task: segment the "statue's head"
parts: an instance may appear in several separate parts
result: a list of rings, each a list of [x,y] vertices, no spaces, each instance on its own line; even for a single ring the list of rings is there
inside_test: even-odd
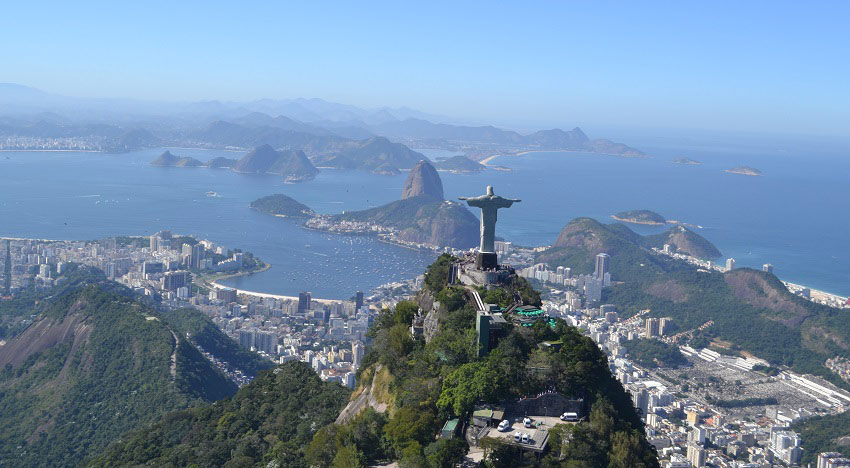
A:
[[[493,196],[494,195],[493,186],[487,186],[486,191],[486,195],[491,196]]]

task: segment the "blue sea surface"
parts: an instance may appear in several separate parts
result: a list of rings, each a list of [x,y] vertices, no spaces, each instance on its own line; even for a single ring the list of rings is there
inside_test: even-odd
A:
[[[163,149],[153,149],[126,154],[67,152],[0,152],[0,236],[60,239],[94,239],[117,235],[148,235],[164,228],[253,252],[274,266],[267,272],[228,280],[237,288],[288,295],[310,290],[316,297],[344,299],[378,285],[420,274],[436,255],[381,243],[370,237],[333,235],[303,229],[295,222],[258,213],[247,206],[254,198],[282,192],[324,214],[377,206],[399,198],[406,176],[379,176],[361,171],[322,170],[314,181],[288,185],[278,176],[252,175],[202,168],[159,168],[149,164]],[[512,173],[490,169],[474,175],[441,173],[447,198],[483,194],[486,185],[494,185],[497,194],[522,199],[521,203],[500,212],[497,235],[521,245],[549,245],[563,226],[575,217],[588,216],[610,223],[612,213],[633,209],[651,209],[668,218],[703,226],[698,232],[717,245],[726,257],[734,257],[739,265],[755,267],[772,262],[780,278],[843,295],[850,295],[850,219],[847,215],[848,194],[846,177],[850,172],[850,158],[719,146],[712,147],[648,143],[640,148],[655,156],[644,160],[592,154],[556,152],[499,157],[492,163],[513,168]],[[242,153],[210,150],[170,149],[174,154],[206,160],[219,156],[238,158]],[[762,169],[763,176],[751,177],[722,172],[740,164]],[[670,163],[670,159],[685,156],[705,162],[697,167]],[[660,228],[631,225],[639,233],[659,232]],[[421,150],[430,157],[447,156],[452,152]],[[217,191],[221,197],[207,197],[206,191]]]

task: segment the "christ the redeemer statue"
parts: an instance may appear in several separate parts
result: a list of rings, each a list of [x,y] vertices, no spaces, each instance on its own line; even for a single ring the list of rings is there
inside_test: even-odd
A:
[[[469,206],[481,208],[481,220],[480,231],[481,235],[479,252],[484,253],[495,253],[495,225],[497,221],[497,209],[510,207],[513,203],[522,201],[518,199],[509,199],[494,195],[493,186],[487,186],[485,195],[474,197],[460,197],[459,200],[465,200]]]

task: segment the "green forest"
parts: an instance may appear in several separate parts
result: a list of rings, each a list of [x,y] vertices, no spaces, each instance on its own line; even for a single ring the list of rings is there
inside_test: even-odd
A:
[[[649,368],[663,367],[674,368],[687,365],[689,360],[680,352],[678,348],[659,340],[640,338],[624,342],[624,345],[630,358],[638,364],[644,367]]]
[[[321,466],[355,466],[397,459],[401,466],[445,466],[460,459],[466,449],[465,442],[433,438],[447,418],[468,418],[476,403],[499,403],[552,388],[569,397],[585,398],[590,414],[590,422],[573,426],[557,426],[555,442],[544,463],[548,466],[610,466],[623,467],[658,466],[654,450],[646,441],[641,423],[624,388],[610,375],[606,357],[591,340],[560,320],[553,328],[541,321],[532,327],[511,326],[495,348],[486,357],[478,358],[474,329],[476,312],[464,298],[463,288],[447,284],[446,279],[451,257],[444,255],[429,268],[425,276],[426,289],[417,298],[432,297],[440,302],[439,333],[429,342],[411,337],[408,326],[419,306],[413,302],[400,302],[394,310],[385,310],[377,319],[371,333],[375,339],[365,359],[361,385],[369,385],[369,379],[381,379],[388,390],[387,400],[391,403],[385,415],[367,411],[343,426],[334,425],[322,428],[307,451],[308,461]],[[520,453],[513,447],[487,440],[482,443],[488,453],[484,466],[515,466]],[[487,299],[495,302],[518,296],[531,303],[539,302],[539,297],[521,277],[504,288],[487,291]],[[545,340],[563,343],[558,351],[540,350],[537,345]],[[352,438],[351,434],[364,433],[363,426],[369,426],[370,438]],[[343,465],[341,457],[357,462]]]

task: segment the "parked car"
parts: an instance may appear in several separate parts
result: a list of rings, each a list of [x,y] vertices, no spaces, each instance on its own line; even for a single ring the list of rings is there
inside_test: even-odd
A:
[[[501,421],[498,426],[498,430],[503,432],[509,430],[511,426],[509,421],[507,419]]]
[[[531,418],[525,417],[523,421],[524,425],[526,428],[530,428],[533,427],[533,421]]]
[[[516,442],[520,442],[522,437],[522,433],[518,431],[514,433],[514,438]]]
[[[521,438],[521,442],[524,444],[526,444],[530,443],[531,439],[530,438],[530,434],[528,433],[523,433]]]

